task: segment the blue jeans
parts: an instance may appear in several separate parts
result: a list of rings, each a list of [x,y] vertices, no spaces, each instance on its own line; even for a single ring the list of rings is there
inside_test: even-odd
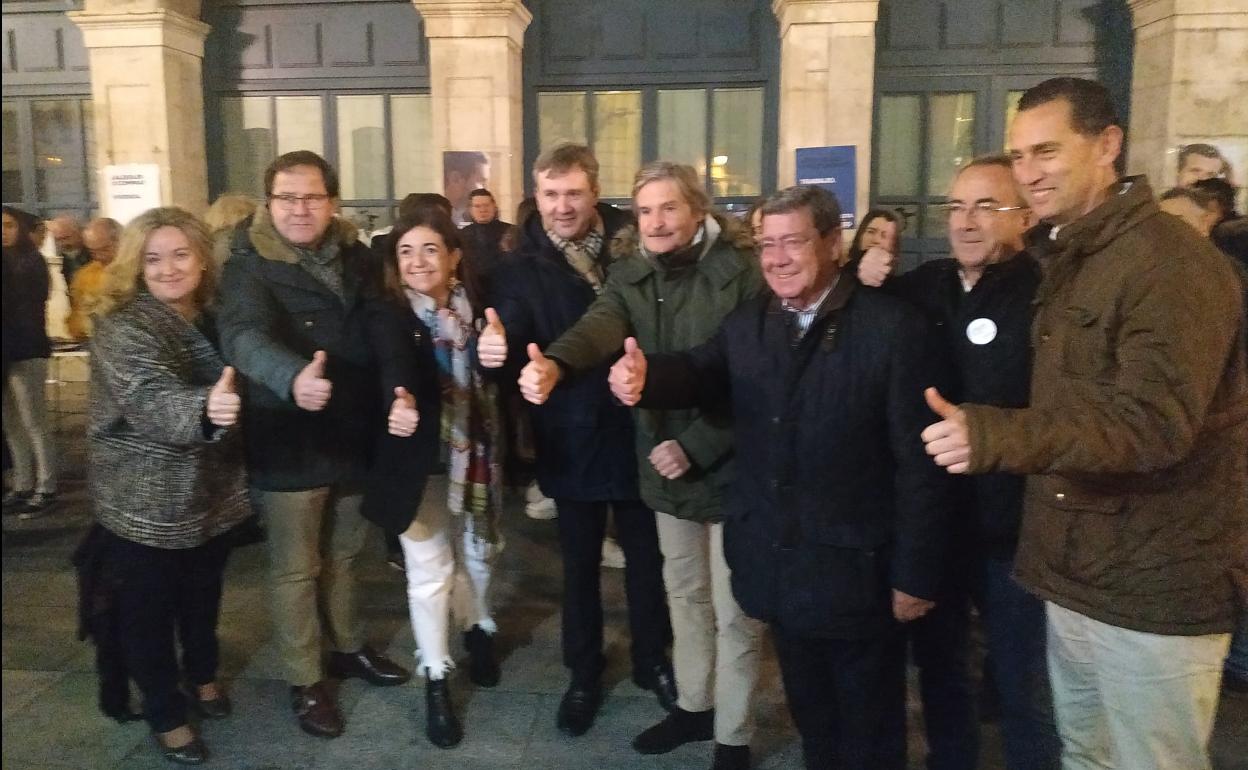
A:
[[[1241,615],[1239,624],[1233,636],[1230,650],[1225,663],[1225,671],[1242,679],[1248,679],[1248,610]]]
[[[1008,770],[1055,770],[1060,767],[1061,745],[1056,728],[1046,662],[1046,622],[1044,602],[1023,590],[1012,577],[1013,560],[981,558],[973,588],[973,598],[979,610],[985,633],[988,652],[1002,709],[1001,726],[1006,763]]]

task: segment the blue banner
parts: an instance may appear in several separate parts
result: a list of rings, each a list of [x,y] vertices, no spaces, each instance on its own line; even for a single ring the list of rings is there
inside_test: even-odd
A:
[[[802,148],[796,149],[796,178],[798,184],[817,185],[834,194],[841,208],[842,229],[856,228],[856,145]]]

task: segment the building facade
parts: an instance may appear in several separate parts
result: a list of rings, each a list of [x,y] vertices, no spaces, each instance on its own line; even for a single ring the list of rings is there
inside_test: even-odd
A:
[[[343,213],[366,228],[388,224],[402,195],[483,182],[508,213],[532,186],[524,170],[542,149],[564,139],[588,142],[602,162],[603,198],[626,202],[633,172],[644,161],[663,157],[699,168],[709,193],[725,208],[743,208],[757,197],[795,181],[798,148],[848,146],[855,149],[855,209],[877,204],[901,210],[907,218],[906,259],[912,263],[945,250],[944,222],[938,207],[955,167],[976,154],[1002,149],[1008,118],[1023,89],[1059,73],[1099,78],[1110,88],[1130,126],[1127,172],[1148,174],[1158,189],[1173,183],[1177,148],[1194,140],[1219,145],[1242,176],[1248,163],[1248,4],[1240,0],[448,0],[34,0],[3,3],[3,201],[48,215],[66,210],[83,216],[108,207],[99,190],[101,169],[117,164],[144,163],[159,167],[161,201],[200,211],[222,191],[260,193],[260,171],[276,154],[301,147],[322,153],[341,170]]]

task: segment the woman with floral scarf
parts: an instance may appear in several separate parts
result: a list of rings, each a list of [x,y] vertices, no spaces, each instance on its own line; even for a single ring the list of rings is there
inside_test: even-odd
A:
[[[416,511],[407,509],[400,541],[405,559],[410,614],[420,667],[426,678],[427,737],[443,749],[458,744],[463,734],[448,691],[447,671],[454,666],[449,647],[451,614],[463,625],[465,645],[471,656],[470,679],[480,687],[496,686],[500,675],[491,643],[497,628],[487,599],[493,564],[503,544],[497,521],[502,502],[501,442],[495,386],[483,378],[477,361],[475,315],[462,275],[463,265],[459,232],[442,212],[423,212],[411,218],[401,219],[392,230],[385,267],[387,288],[403,304],[421,380],[430,383],[430,370],[436,370],[436,386],[395,389],[388,427],[391,438],[427,434],[439,426],[439,448],[447,475],[431,478]],[[409,485],[419,485],[430,457],[404,468]]]

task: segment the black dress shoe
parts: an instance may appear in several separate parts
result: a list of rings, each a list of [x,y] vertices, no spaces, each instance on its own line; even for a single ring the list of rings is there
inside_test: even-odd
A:
[[[749,770],[751,758],[749,746],[735,746],[716,743],[711,770]]]
[[[501,677],[500,668],[495,658],[493,642],[493,635],[488,633],[478,625],[474,625],[471,629],[464,634],[464,644],[470,656],[469,671],[469,679],[478,686],[488,688],[496,686],[499,682]]]
[[[308,686],[292,686],[290,690],[292,707],[301,729],[307,733],[319,737],[332,738],[340,736],[344,729],[343,719],[334,699],[331,689],[325,680]]]
[[[557,716],[557,726],[559,730],[573,737],[583,735],[593,724],[601,699],[601,685],[597,680],[587,683],[573,682],[565,693],[560,703]]]
[[[654,692],[662,708],[666,711],[671,712],[677,708],[677,700],[678,694],[676,682],[671,664],[666,661],[661,662],[635,672],[633,680],[638,687]]]
[[[377,686],[393,686],[405,683],[410,680],[410,673],[392,661],[365,645],[359,651],[351,653],[330,652],[328,670],[330,676],[338,679],[359,678]]]
[[[199,736],[194,736],[191,741],[181,746],[173,747],[166,746],[158,734],[153,733],[153,738],[165,759],[176,764],[191,765],[203,764],[208,759],[208,752],[205,745]]]
[[[669,752],[686,743],[711,740],[714,736],[714,710],[690,712],[677,707],[661,721],[639,734],[632,744],[636,751],[643,754],[661,754]]]
[[[430,742],[441,748],[450,748],[460,743],[463,736],[462,726],[457,717],[450,696],[447,678],[437,680],[427,679],[426,686],[426,734]]]
[[[216,698],[208,699],[203,699],[196,697],[192,698],[195,708],[202,717],[209,719],[222,719],[228,717],[232,712],[232,703],[226,694],[220,693]]]

